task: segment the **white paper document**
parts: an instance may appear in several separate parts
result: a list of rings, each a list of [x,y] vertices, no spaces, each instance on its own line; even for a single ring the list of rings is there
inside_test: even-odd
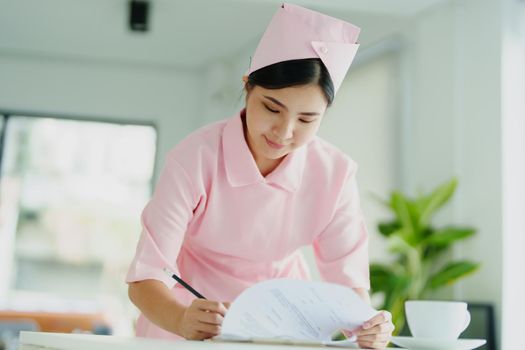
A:
[[[297,280],[277,279],[259,283],[245,290],[231,305],[223,322],[221,334],[213,340],[242,341],[251,341],[269,343],[312,344],[339,346],[349,346],[352,341],[332,341],[331,336],[336,332],[342,329],[352,330],[360,326],[378,312],[363,301],[351,288],[329,283]]]

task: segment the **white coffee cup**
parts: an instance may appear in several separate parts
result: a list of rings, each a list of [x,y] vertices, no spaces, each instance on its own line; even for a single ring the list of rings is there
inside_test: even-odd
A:
[[[428,301],[419,300],[415,301],[406,301],[405,304],[406,317],[412,336],[419,338],[435,338],[451,340],[457,339],[461,333],[466,329],[470,322],[470,314],[467,308],[467,303],[463,302],[445,301]]]

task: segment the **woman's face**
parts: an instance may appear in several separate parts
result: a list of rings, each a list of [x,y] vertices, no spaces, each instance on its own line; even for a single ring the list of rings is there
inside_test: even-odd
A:
[[[267,89],[257,86],[249,90],[246,99],[246,138],[250,149],[260,170],[265,175],[273,170],[287,154],[309,142],[316,134],[327,107],[327,101],[319,85],[310,84],[279,89]]]

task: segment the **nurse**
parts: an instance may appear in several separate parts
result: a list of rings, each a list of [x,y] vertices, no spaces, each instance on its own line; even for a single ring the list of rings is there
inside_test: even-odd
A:
[[[299,248],[312,244],[320,274],[324,280],[353,288],[365,301],[369,302],[368,235],[360,205],[356,178],[357,164],[345,154],[316,135],[326,110],[331,104],[356,53],[359,29],[351,24],[295,5],[283,4],[279,8],[263,36],[252,59],[248,75],[243,77],[246,94],[246,107],[233,117],[207,126],[189,135],[168,153],[154,193],[142,213],[142,233],[127,276],[130,300],[142,311],[137,323],[137,336],[176,339],[206,339],[218,334],[229,305],[243,290],[258,282],[274,278],[310,279],[309,270]],[[380,349],[386,346],[394,329],[389,312],[381,311],[357,330],[345,331],[347,335],[356,335],[359,346]],[[168,267],[208,299],[197,299],[162,271]]]

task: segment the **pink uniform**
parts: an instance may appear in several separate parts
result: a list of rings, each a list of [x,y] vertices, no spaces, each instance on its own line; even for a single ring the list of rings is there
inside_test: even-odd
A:
[[[274,171],[265,177],[261,175],[244,137],[242,119],[245,115],[243,111],[232,118],[209,125],[191,134],[169,152],[154,193],[142,214],[142,232],[135,256],[131,264],[126,281],[130,282],[151,279],[162,281],[182,303],[189,305],[195,297],[163,272],[163,268],[168,267],[208,299],[220,301],[232,301],[246,288],[260,281],[275,278],[309,279],[309,272],[299,248],[313,244],[318,269],[324,280],[354,288],[369,288],[368,247],[368,236],[360,205],[356,180],[357,164],[335,147],[318,137],[288,155]],[[137,326],[137,336],[180,339],[177,335],[164,331],[140,315]]]

